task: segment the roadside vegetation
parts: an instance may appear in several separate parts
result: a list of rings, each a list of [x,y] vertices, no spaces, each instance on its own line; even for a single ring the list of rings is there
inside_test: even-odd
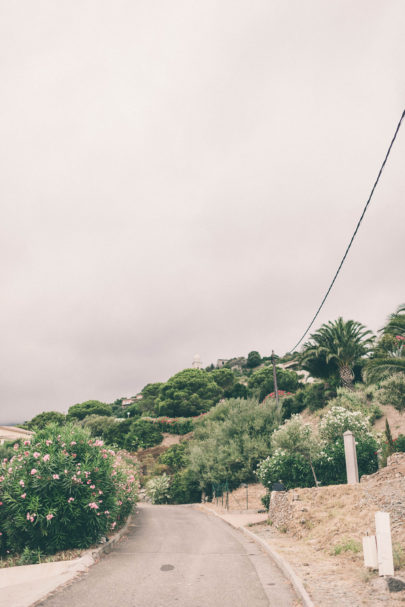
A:
[[[57,425],[60,435],[63,428],[85,433],[94,441],[102,440],[111,450],[122,449],[138,454],[142,464],[141,485],[153,503],[192,503],[258,479],[267,487],[280,480],[287,488],[346,483],[343,441],[343,432],[348,429],[355,433],[360,475],[374,473],[394,451],[405,451],[405,435],[393,436],[388,423],[384,433],[376,433],[372,426],[383,414],[383,407],[389,403],[401,413],[405,408],[405,306],[401,305],[388,319],[376,337],[359,322],[340,318],[324,324],[311,335],[301,351],[275,357],[279,405],[276,400],[272,359],[254,350],[243,356],[221,362],[220,368],[211,365],[204,369],[184,369],[166,381],[146,385],[140,393],[128,399],[122,397],[110,404],[94,400],[73,405],[65,416],[57,412],[43,412],[23,426],[36,432],[35,439],[52,423]],[[177,435],[179,442],[157,449],[167,435]]]

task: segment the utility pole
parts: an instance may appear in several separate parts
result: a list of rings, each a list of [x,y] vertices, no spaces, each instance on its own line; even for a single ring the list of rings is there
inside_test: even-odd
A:
[[[274,350],[272,350],[272,357],[271,355],[272,361],[273,371],[274,387],[276,402],[278,406],[279,403],[279,398],[277,382],[277,378],[275,362],[274,357]]]

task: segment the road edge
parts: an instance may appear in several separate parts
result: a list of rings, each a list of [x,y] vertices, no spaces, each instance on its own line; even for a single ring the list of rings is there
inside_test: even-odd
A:
[[[218,513],[202,504],[196,504],[195,507],[207,513],[213,514],[232,527],[244,533],[248,537],[252,539],[261,546],[274,562],[292,585],[298,597],[302,602],[305,607],[315,607],[315,606],[302,581],[294,571],[290,564],[264,540],[244,526],[235,526],[230,522],[225,519]]]

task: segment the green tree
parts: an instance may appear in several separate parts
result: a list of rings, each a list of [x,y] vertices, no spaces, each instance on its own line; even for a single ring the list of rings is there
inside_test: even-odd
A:
[[[237,486],[242,482],[247,482],[255,479],[254,472],[259,461],[269,453],[270,447],[270,436],[272,432],[281,422],[281,410],[274,401],[264,408],[256,399],[230,399],[220,403],[213,409],[196,426],[194,438],[189,445],[189,462],[188,466],[194,478],[198,479],[201,490],[210,491],[212,484],[228,482],[230,489]]]
[[[273,371],[271,367],[264,367],[252,373],[248,381],[248,394],[252,396],[257,395],[260,401],[261,401],[270,393],[274,391],[274,382]],[[278,389],[289,392],[293,392],[299,388],[299,379],[297,374],[293,371],[277,368],[277,377]]]
[[[138,400],[138,405],[140,410],[146,413],[157,413],[157,400],[158,400],[161,388],[164,384],[161,382],[147,384],[142,390],[142,399]]]
[[[181,416],[186,417],[196,416],[207,411],[218,402],[222,395],[222,391],[212,377],[212,373],[197,369],[185,369],[172,377],[160,388],[159,397],[156,402],[159,415],[167,415],[173,417],[177,417]]]
[[[319,442],[313,434],[310,424],[303,423],[299,414],[294,415],[272,434],[271,442],[274,449],[281,449],[295,455],[301,455],[308,463],[311,469],[316,487],[318,483],[313,463],[319,449]]]
[[[246,366],[249,368],[254,368],[260,365],[262,359],[258,351],[252,351],[248,354]]]
[[[30,430],[41,430],[46,426],[51,423],[55,423],[59,425],[64,425],[66,421],[66,416],[60,412],[54,411],[46,411],[37,415],[29,421],[24,424],[24,428],[25,427]]]
[[[379,340],[372,356],[367,363],[365,371],[366,378],[368,382],[374,382],[384,378],[393,373],[405,372],[405,304],[401,304],[394,313],[390,315],[386,324],[380,332],[381,336]]]
[[[76,419],[80,420],[89,415],[97,415],[112,416],[112,411],[111,406],[105,403],[95,400],[91,400],[85,402],[76,404],[72,406],[68,409],[67,419],[69,420]]]
[[[325,363],[338,371],[342,385],[350,389],[353,389],[354,373],[354,366],[369,352],[374,341],[373,334],[360,323],[352,320],[345,321],[340,317],[336,321],[323,324],[315,333],[310,336],[310,341],[305,344],[301,357],[301,364],[311,372],[310,365],[317,360]]]
[[[227,397],[232,391],[235,385],[235,376],[231,369],[225,368],[217,369],[210,372],[210,376],[215,382],[222,390],[224,396]]]

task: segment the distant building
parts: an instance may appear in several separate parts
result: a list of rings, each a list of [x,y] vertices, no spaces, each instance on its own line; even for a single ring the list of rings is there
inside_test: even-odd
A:
[[[123,398],[121,402],[121,406],[124,408],[133,404],[134,403],[134,399],[132,398]]]
[[[12,441],[19,439],[30,439],[34,432],[11,426],[0,426],[0,444],[4,444],[5,442]]]
[[[193,356],[192,368],[195,369],[202,369],[202,362],[199,354],[195,354],[194,358]]]
[[[225,366],[228,361],[229,363],[229,359],[218,359],[216,365],[217,368],[221,368]]]

